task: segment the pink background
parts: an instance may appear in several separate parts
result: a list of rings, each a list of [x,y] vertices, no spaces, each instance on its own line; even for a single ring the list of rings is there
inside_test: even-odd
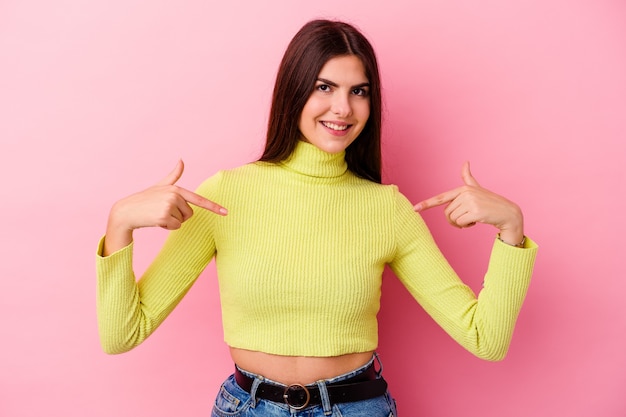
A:
[[[233,370],[221,334],[220,312],[213,266],[209,267],[185,300],[153,337],[133,352],[111,357],[101,352],[96,328],[94,254],[112,202],[155,182],[171,170],[180,156],[188,166],[180,184],[192,189],[217,170],[254,160],[261,150],[275,73],[286,44],[301,25],[315,17],[339,17],[360,26],[378,50],[386,102],[384,139],[385,181],[396,183],[413,202],[458,185],[461,163],[468,158],[479,182],[519,203],[524,209],[528,233],[541,245],[533,282],[506,361],[491,364],[470,356],[439,329],[389,273],[384,284],[380,354],[402,417],[519,416],[617,417],[626,415],[626,321],[623,272],[626,103],[626,3],[620,0],[440,1],[313,1],[306,4],[283,0],[237,2],[112,0],[107,2],[4,0],[0,2],[0,143],[2,192],[0,246],[0,416],[207,416],[219,383]],[[424,215],[441,247],[468,284],[478,290],[494,233],[488,226],[459,231],[448,226],[439,208]],[[136,270],[143,270],[165,237],[165,231],[142,231],[137,234]]]

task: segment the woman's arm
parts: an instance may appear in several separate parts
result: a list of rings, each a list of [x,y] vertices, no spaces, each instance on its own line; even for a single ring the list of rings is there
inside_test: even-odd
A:
[[[469,167],[466,163],[463,170],[464,186],[419,203],[414,208],[419,211],[441,204],[447,204],[445,212],[449,222],[457,227],[469,227],[479,222],[495,225],[501,232],[501,240],[495,240],[484,281],[484,285],[478,296],[462,282],[438,248],[421,217],[412,211],[411,203],[400,194],[397,204],[396,227],[396,254],[390,266],[408,290],[439,325],[459,343],[478,357],[490,360],[502,360],[508,349],[517,318],[530,283],[537,247],[530,239],[524,239],[521,211],[515,204],[479,186],[469,172]],[[522,247],[516,246],[524,240]]]
[[[98,323],[102,347],[108,353],[121,353],[129,350],[141,343],[157,328],[180,301],[215,254],[215,243],[212,236],[213,223],[218,217],[213,213],[226,214],[221,207],[202,196],[174,185],[182,173],[183,167],[181,160],[174,171],[158,184],[122,200],[115,204],[110,216],[106,236],[101,240],[96,261],[98,279],[97,296]],[[173,230],[160,252],[137,283],[132,266],[133,253],[132,233],[135,228],[157,226]],[[215,176],[200,187],[199,192],[210,197],[212,185],[219,176]],[[195,213],[189,203],[196,205]]]

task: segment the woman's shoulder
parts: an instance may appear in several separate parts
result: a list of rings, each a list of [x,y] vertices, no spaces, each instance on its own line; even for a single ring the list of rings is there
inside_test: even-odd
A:
[[[265,172],[272,170],[274,164],[256,161],[244,164],[233,168],[223,169],[218,171],[208,178],[203,181],[197,189],[196,192],[203,195],[208,194],[226,186],[230,186],[250,182],[257,182],[261,180],[260,176]]]
[[[356,188],[361,190],[370,196],[373,201],[377,201],[382,204],[394,209],[410,207],[412,208],[412,204],[406,196],[402,193],[397,185],[392,183],[378,183],[355,176],[352,182]]]
[[[413,203],[410,202],[409,198],[402,193],[399,188],[396,184],[388,183],[390,184],[376,184],[379,193],[387,198],[390,204],[394,206],[396,210],[414,212]]]
[[[361,178],[355,175],[352,176],[354,177],[353,182],[357,185],[369,189],[373,192],[379,193],[382,195],[386,195],[395,198],[401,194],[397,185],[389,183],[379,183],[369,180]]]
[[[223,182],[255,182],[260,181],[262,177],[278,170],[277,164],[273,163],[258,161],[254,161],[240,166],[219,171],[216,175],[219,175],[219,179]]]

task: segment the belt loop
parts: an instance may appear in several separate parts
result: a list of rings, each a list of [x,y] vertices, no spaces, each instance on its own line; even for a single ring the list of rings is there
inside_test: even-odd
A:
[[[250,390],[250,394],[252,402],[251,407],[255,408],[257,401],[256,396],[256,392],[259,386],[263,381],[259,376],[255,376],[255,377]]]
[[[383,370],[383,365],[377,352],[374,352],[374,357],[378,363],[379,365],[379,369],[376,373],[379,378],[381,377]]]
[[[325,381],[321,380],[316,382],[319,390],[320,396],[321,401],[325,417],[326,416],[332,415],[332,408],[329,397]]]

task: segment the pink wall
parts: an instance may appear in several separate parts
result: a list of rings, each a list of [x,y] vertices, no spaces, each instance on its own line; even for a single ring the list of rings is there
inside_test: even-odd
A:
[[[236,2],[111,0],[107,2],[4,0],[0,3],[0,173],[2,180],[0,263],[0,416],[207,416],[219,382],[233,369],[222,341],[215,272],[210,266],[183,303],[148,342],[126,355],[108,356],[100,351],[95,320],[94,252],[112,202],[163,177],[181,156],[188,166],[181,184],[191,188],[217,170],[253,160],[261,148],[275,71],[287,42],[302,24],[313,17],[338,17],[358,24],[371,39],[380,57],[386,105],[385,176],[415,202],[458,184],[461,162],[469,158],[478,181],[518,202],[525,210],[528,234],[541,244],[535,276],[507,359],[500,363],[482,362],[460,349],[435,325],[389,273],[384,288],[380,352],[402,416],[521,416],[616,417],[626,415],[626,315],[622,307],[626,286],[620,258],[624,248],[626,92],[626,4],[621,0],[442,1],[317,1],[302,5],[286,0]],[[478,289],[494,232],[486,227],[459,231],[448,226],[439,209],[424,214],[443,250],[468,283]],[[143,231],[137,235],[136,270],[143,270],[165,236],[162,231]]]

